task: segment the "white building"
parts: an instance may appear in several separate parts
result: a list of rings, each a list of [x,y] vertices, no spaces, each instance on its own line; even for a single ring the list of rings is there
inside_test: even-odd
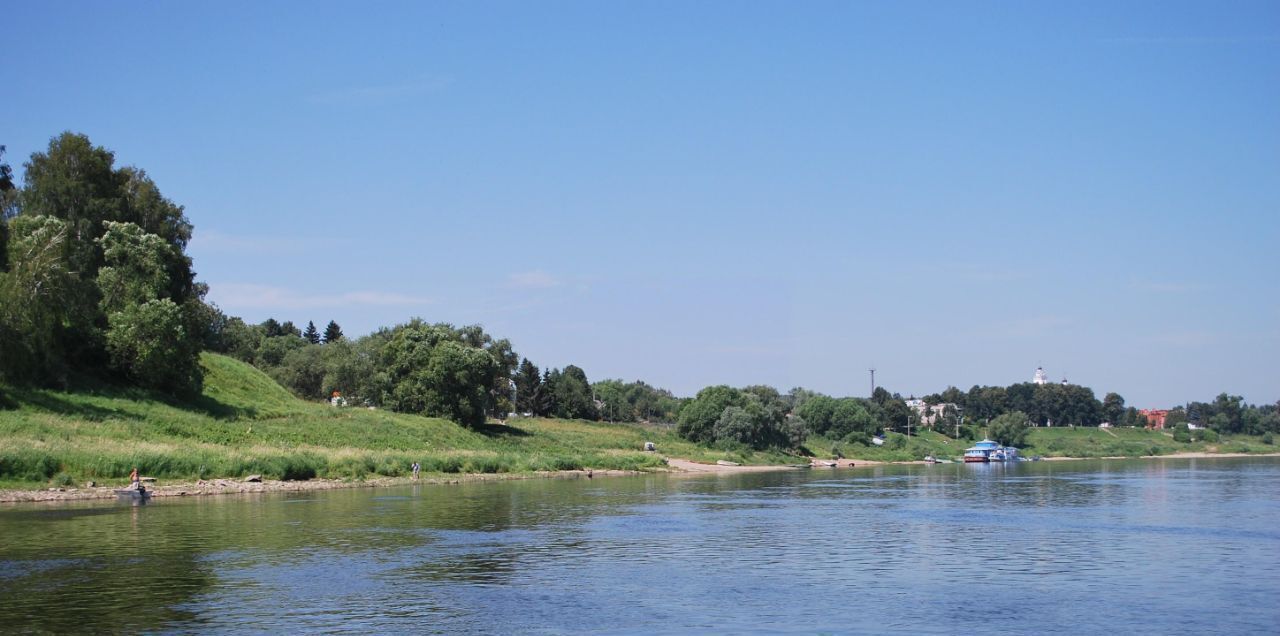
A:
[[[1047,375],[1042,367],[1038,367],[1035,372],[1032,383],[1040,385],[1047,384],[1048,382]]]

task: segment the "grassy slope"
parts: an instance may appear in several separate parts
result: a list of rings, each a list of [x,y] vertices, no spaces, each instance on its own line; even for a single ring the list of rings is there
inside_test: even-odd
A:
[[[206,371],[205,393],[193,402],[179,403],[141,391],[94,385],[71,392],[9,388],[0,409],[0,487],[34,487],[123,479],[136,464],[144,475],[173,480],[243,476],[256,473],[271,478],[402,476],[413,461],[420,461],[426,473],[511,472],[591,468],[640,469],[663,465],[660,457],[640,451],[644,441],[654,441],[663,454],[711,461],[725,455],[681,441],[670,428],[574,421],[531,419],[470,430],[440,419],[355,408],[338,409],[297,399],[257,369],[225,356],[205,354],[202,361]],[[744,458],[748,461],[777,461],[776,457],[760,455]]]

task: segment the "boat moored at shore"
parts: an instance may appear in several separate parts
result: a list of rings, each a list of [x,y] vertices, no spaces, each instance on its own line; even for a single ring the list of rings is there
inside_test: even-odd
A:
[[[963,460],[967,463],[981,463],[992,462],[1015,461],[1019,459],[1018,448],[1002,446],[997,442],[989,439],[984,439],[965,451]]]

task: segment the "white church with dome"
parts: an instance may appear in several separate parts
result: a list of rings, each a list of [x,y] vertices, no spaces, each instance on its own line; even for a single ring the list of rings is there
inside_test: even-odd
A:
[[[1049,382],[1047,374],[1042,367],[1037,367],[1032,380],[1033,384],[1041,385],[1048,384]],[[1065,376],[1061,382],[1062,385],[1068,385],[1069,383]]]

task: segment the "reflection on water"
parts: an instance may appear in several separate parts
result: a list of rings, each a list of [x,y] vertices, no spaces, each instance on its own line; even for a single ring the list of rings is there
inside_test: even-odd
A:
[[[550,480],[156,501],[141,508],[112,503],[9,506],[0,511],[0,631],[206,631],[623,632],[953,632],[975,628],[998,633],[1188,632],[1273,633],[1280,614],[1280,462],[1273,458],[910,466],[699,477],[654,476],[600,480]]]

